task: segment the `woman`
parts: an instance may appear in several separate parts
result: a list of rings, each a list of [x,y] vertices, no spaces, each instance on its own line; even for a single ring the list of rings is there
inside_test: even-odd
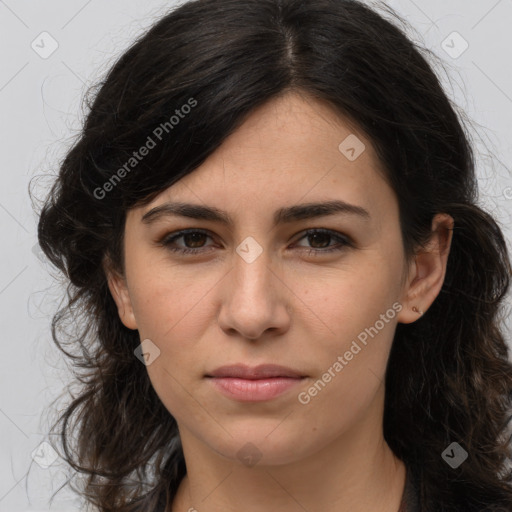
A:
[[[54,339],[62,347],[57,328],[71,317],[78,332],[66,342],[79,348],[75,362],[83,388],[59,419],[66,460],[88,478],[80,492],[100,511],[352,511],[410,512],[512,510],[509,437],[507,431],[512,385],[512,370],[498,314],[509,284],[510,262],[503,235],[493,218],[476,205],[476,182],[472,150],[461,122],[428,62],[399,27],[359,2],[340,0],[205,0],[188,2],[163,17],[120,58],[98,89],[79,139],[68,154],[40,216],[39,241],[47,257],[70,278],[69,305],[54,318]],[[70,432],[78,438],[71,454]]]

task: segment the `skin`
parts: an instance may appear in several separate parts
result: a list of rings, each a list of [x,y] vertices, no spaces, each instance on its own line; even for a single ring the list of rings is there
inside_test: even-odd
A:
[[[200,167],[163,192],[149,205],[128,211],[125,229],[125,273],[121,276],[107,268],[110,289],[125,327],[139,330],[141,340],[150,339],[161,353],[146,369],[156,392],[178,424],[188,471],[170,511],[309,511],[338,512],[397,511],[403,494],[406,472],[404,464],[396,458],[382,436],[385,370],[397,322],[411,323],[421,316],[411,308],[426,311],[442,288],[450,246],[453,220],[443,213],[433,218],[431,242],[407,262],[403,249],[396,196],[385,180],[370,140],[321,101],[289,92],[259,108]],[[212,386],[205,374],[224,364],[245,363],[252,366],[269,362],[297,369],[307,378],[282,395],[264,402],[244,403],[225,397]],[[398,302],[402,310],[382,328],[324,388],[306,404],[299,403],[298,394],[309,389],[350,347],[352,342]],[[368,210],[368,219],[349,213],[320,217],[273,226],[273,214],[279,207],[338,199]],[[148,225],[141,220],[144,214],[170,200],[217,207],[232,215],[233,225],[164,215]],[[180,255],[157,243],[167,235],[189,227],[207,231],[208,236],[182,237],[173,246],[197,249],[200,255]],[[347,159],[337,147],[349,135],[354,133],[367,148],[354,162]],[[338,239],[325,235],[306,237],[306,229],[328,229],[351,238],[354,244],[326,254],[320,251],[338,245]],[[235,251],[249,235],[257,241],[263,252],[250,264]],[[236,453],[251,442],[261,457],[254,466],[245,465]],[[318,256],[308,255],[307,249],[317,249]]]

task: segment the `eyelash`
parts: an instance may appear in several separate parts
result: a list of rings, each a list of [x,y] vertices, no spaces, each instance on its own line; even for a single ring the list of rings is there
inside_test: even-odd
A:
[[[347,247],[354,247],[352,240],[348,237],[331,230],[317,228],[308,230],[304,234],[298,241],[315,234],[327,234],[338,241],[338,245],[325,249],[312,249],[306,250],[308,255],[312,255],[316,256],[327,253],[330,253],[343,250]],[[171,251],[183,254],[199,254],[205,252],[204,248],[199,248],[195,249],[191,248],[184,248],[172,247],[171,244],[176,240],[188,234],[200,233],[212,238],[207,231],[199,229],[187,229],[166,235],[159,243],[167,249]]]

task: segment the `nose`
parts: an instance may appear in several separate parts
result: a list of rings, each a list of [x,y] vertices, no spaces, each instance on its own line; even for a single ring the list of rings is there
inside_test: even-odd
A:
[[[228,334],[233,336],[236,332],[240,337],[250,340],[257,340],[266,336],[267,331],[274,335],[283,334],[290,327],[290,306],[289,301],[292,293],[276,270],[271,268],[271,261],[264,250],[255,260],[250,262],[237,254],[234,259],[234,266],[222,282],[222,300],[218,320],[219,326]]]

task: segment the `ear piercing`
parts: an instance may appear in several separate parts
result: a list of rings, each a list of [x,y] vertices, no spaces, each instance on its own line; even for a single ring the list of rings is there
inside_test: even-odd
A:
[[[415,306],[413,306],[412,309],[415,313],[418,313],[421,317],[424,313],[424,312],[420,310]]]

